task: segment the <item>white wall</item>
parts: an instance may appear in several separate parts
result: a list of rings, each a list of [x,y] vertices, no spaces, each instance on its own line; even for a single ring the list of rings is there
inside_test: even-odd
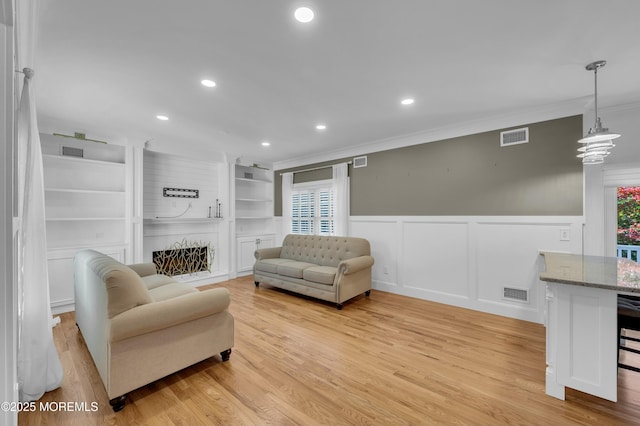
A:
[[[13,124],[14,116],[14,72],[12,11],[11,2],[3,0],[0,4],[0,70],[0,127],[0,157],[2,178],[0,180],[0,313],[0,343],[0,402],[14,402],[18,400],[17,389],[17,366],[16,362],[17,335],[16,331],[17,321],[16,296],[14,290],[13,222],[13,152],[14,128]],[[0,424],[17,425],[17,413],[0,411]]]

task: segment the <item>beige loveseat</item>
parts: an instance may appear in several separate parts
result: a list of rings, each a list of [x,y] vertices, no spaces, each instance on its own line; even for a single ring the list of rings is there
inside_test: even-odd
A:
[[[290,234],[285,237],[281,247],[258,249],[255,253],[256,262],[253,269],[255,286],[258,286],[260,282],[308,296],[336,303],[338,309],[342,309],[343,302],[363,293],[368,296],[372,286],[371,270],[374,260],[370,253],[370,245],[367,239],[352,237],[301,235]]]
[[[75,315],[76,321],[103,382],[113,409],[119,412],[124,406],[127,393],[179,370],[220,353],[223,361],[228,360],[234,341],[234,320],[228,309],[230,298],[228,289],[218,288],[199,291],[188,284],[176,282],[170,277],[158,274],[153,263],[126,266],[110,257],[93,250],[84,250],[77,253],[74,260]]]

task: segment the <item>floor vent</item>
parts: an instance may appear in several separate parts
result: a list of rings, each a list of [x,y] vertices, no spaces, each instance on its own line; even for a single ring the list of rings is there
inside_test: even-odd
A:
[[[524,289],[505,287],[503,287],[503,298],[507,300],[520,302],[524,303],[528,303],[528,290]]]
[[[79,157],[82,158],[83,156],[83,150],[82,148],[78,148],[66,146],[62,146],[62,155],[65,156]]]
[[[353,168],[367,167],[367,156],[360,156],[358,157],[354,157],[353,160]]]
[[[523,128],[500,132],[500,143],[502,147],[520,144],[527,143],[529,142],[529,131],[528,127]]]

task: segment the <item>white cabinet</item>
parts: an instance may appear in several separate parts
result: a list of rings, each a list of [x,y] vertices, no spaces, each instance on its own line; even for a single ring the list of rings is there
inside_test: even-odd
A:
[[[272,170],[258,167],[235,164],[234,173],[235,211],[236,259],[236,272],[251,272],[254,261],[254,252],[257,247],[270,247],[274,246],[273,199],[274,194],[273,185],[273,174]]]
[[[560,399],[565,399],[565,386],[613,401],[617,401],[617,354],[618,348],[616,322],[617,324],[617,292],[610,290],[576,285],[547,282],[546,287],[547,311],[546,325],[547,329],[547,352],[546,393]]]
[[[130,174],[127,164],[127,147],[41,134],[44,174],[46,230],[51,304],[53,311],[61,312],[73,309],[73,257],[79,249],[92,248],[114,256],[124,262],[129,236],[131,203],[128,198]]]
[[[255,260],[254,254],[256,249],[261,248],[275,247],[275,239],[273,234],[270,235],[264,235],[253,237],[239,237],[237,240],[237,246],[238,272],[248,272],[252,271]]]

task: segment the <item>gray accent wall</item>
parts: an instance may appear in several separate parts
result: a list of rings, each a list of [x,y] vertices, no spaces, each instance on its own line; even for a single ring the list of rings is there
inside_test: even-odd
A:
[[[583,214],[583,169],[580,159],[576,158],[577,142],[582,136],[582,115],[517,126],[513,128],[529,127],[529,143],[500,147],[500,133],[503,129],[367,154],[368,164],[365,168],[350,169],[351,216],[407,216],[464,215],[508,216],[512,215],[535,216],[578,216]],[[296,174],[294,182],[332,178],[330,169]],[[281,172],[295,169],[276,171],[274,211],[276,216],[281,216]],[[312,164],[297,168],[302,169],[348,161],[349,158],[323,163]]]

